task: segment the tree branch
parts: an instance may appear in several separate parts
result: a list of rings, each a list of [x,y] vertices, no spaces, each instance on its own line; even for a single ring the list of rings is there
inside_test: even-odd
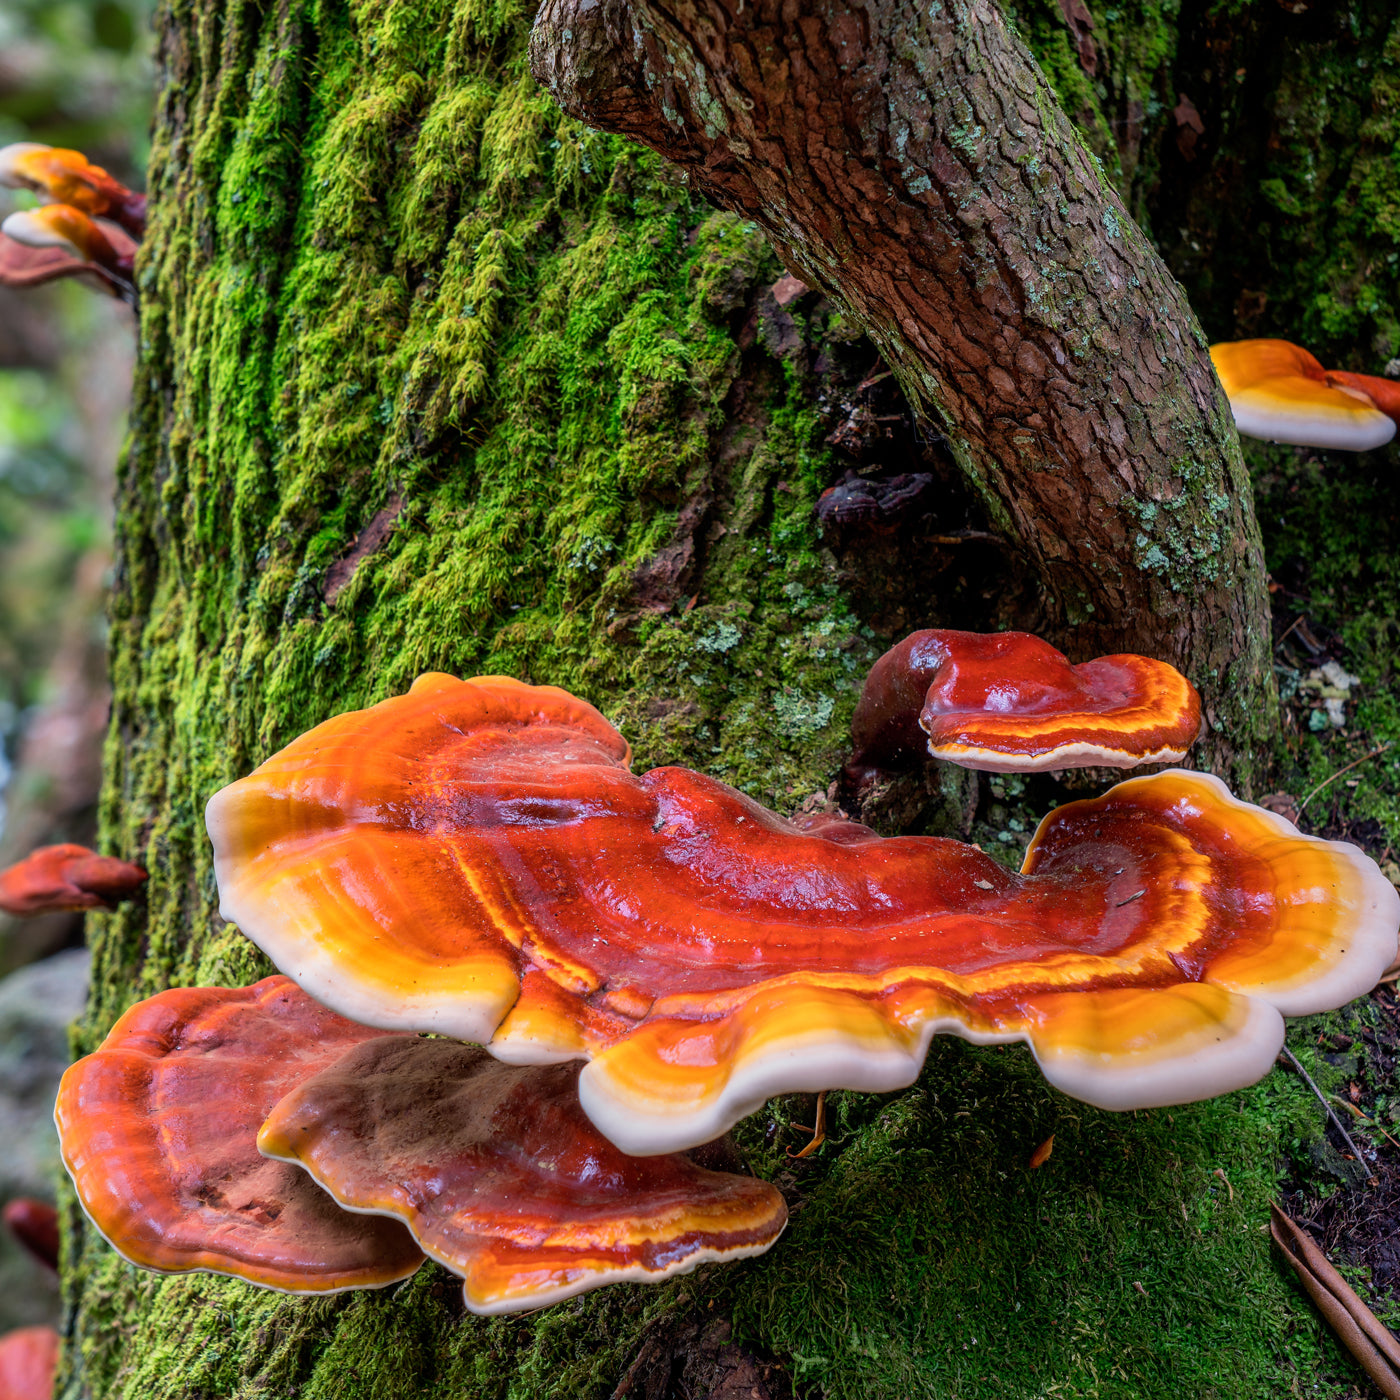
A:
[[[532,70],[568,112],[593,125],[632,136],[684,168],[704,195],[760,223],[792,271],[830,296],[871,335],[926,425],[947,436],[999,528],[1017,539],[1044,580],[1058,639],[1074,657],[1127,648],[1152,651],[1185,667],[1203,691],[1208,719],[1243,734],[1273,714],[1262,554],[1237,437],[1199,328],[1182,292],[1075,133],[1031,56],[989,0],[676,0],[669,9],[648,0],[543,0],[531,41]],[[1218,763],[1232,760],[1231,742],[1219,737],[1207,750]]]

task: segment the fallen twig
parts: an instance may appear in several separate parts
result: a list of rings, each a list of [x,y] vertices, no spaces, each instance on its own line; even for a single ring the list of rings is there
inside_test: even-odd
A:
[[[1299,804],[1298,810],[1300,815],[1310,800],[1337,779],[1346,773],[1386,751],[1391,745],[1391,741],[1387,741],[1351,763],[1333,773],[1304,797]]]
[[[1270,1203],[1271,1235],[1323,1316],[1387,1400],[1400,1400],[1400,1342],[1376,1317],[1330,1263],[1311,1238],[1274,1203]]]
[[[1328,1102],[1327,1098],[1291,1050],[1285,1045],[1282,1051],[1315,1095],[1347,1144],[1358,1163],[1365,1169],[1366,1164],[1360,1150],[1353,1141],[1339,1117]]]

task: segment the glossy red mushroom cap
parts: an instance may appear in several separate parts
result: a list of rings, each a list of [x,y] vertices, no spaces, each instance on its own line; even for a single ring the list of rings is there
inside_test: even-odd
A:
[[[31,1326],[9,1332],[0,1337],[0,1400],[51,1400],[58,1360],[60,1341],[59,1335],[53,1328],[45,1326]]]
[[[12,1234],[32,1257],[56,1272],[59,1264],[60,1239],[57,1213],[54,1207],[46,1202],[29,1197],[18,1197],[7,1201],[2,1212],[4,1222]]]
[[[1282,340],[1258,339],[1212,345],[1210,353],[1240,434],[1293,445],[1363,451],[1389,443],[1396,433],[1394,385],[1388,381],[1325,369],[1307,350]],[[1383,411],[1365,385],[1388,386],[1377,391],[1387,403]]]
[[[30,210],[18,211],[7,216],[0,225],[0,232],[15,242],[36,250],[55,250],[83,261],[126,286],[132,282],[134,261],[134,245],[117,231],[101,226],[85,213],[69,205],[53,204]]]
[[[46,200],[71,206],[92,217],[106,217],[119,224],[133,237],[139,239],[144,231],[147,202],[145,196],[135,193],[77,151],[24,142],[0,148],[0,185],[31,190]]]
[[[346,1214],[299,1169],[267,1160],[257,1151],[256,1136],[265,1116],[289,1090],[378,1032],[353,1024],[319,1006],[284,977],[271,977],[246,989],[174,988],[138,1004],[121,1017],[98,1051],[70,1067],[60,1085],[55,1112],[63,1160],[85,1211],[107,1241],[134,1264],[162,1272],[209,1271],[292,1293],[324,1293],[390,1284],[416,1271],[424,1256],[397,1221]]]
[[[1131,654],[1104,657],[1075,666],[1045,641],[1025,633],[982,634],[947,630],[924,630],[910,636],[879,658],[868,676],[852,722],[852,771],[907,766],[922,752],[965,767],[993,772],[1032,771],[1089,766],[1125,767],[1179,761],[1197,737],[1201,721],[1199,696],[1186,678],[1166,663]]]
[[[516,1064],[589,1058],[579,1089],[588,1117],[631,1154],[666,1153],[711,1140],[777,1092],[842,1087],[886,1091],[914,1080],[932,1034],[946,1030],[980,1041],[1029,1041],[1050,1081],[1091,1102],[1119,1109],[1191,1101],[1252,1082],[1268,1070],[1282,1041],[1282,1017],[1338,1005],[1368,990],[1395,954],[1400,895],[1356,848],[1305,838],[1281,818],[1234,800],[1215,778],[1175,771],[1122,784],[1100,800],[1059,809],[1043,822],[1019,876],[976,849],[940,839],[807,834],[716,780],[676,767],[633,776],[626,743],[596,710],[562,691],[491,677],[466,682],[428,675],[406,696],[323,723],[211,800],[207,813],[224,913],[304,987],[362,1021],[471,1039]]]
[[[138,893],[148,877],[143,869],[115,858],[102,856],[78,844],[64,844],[40,848],[0,873],[0,910],[18,917],[59,911],[110,908]]]
[[[367,1042],[294,1090],[275,1107],[258,1137],[262,1152],[303,1166],[346,1209],[387,1214],[404,1221],[426,1253],[463,1277],[465,1303],[474,1313],[491,1314],[545,1306],[608,1283],[657,1282],[706,1262],[747,1257],[769,1249],[787,1222],[783,1197],[768,1183],[745,1176],[704,1170],[682,1155],[628,1157],[604,1138],[582,1112],[577,1091],[579,1064],[519,1068],[500,1063],[479,1047],[406,1035]]]

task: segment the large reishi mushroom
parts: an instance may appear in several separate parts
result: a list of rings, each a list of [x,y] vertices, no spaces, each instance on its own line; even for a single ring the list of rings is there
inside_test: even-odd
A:
[[[260,1156],[255,1137],[265,1117],[285,1092],[379,1032],[347,1021],[313,1002],[285,977],[273,976],[247,988],[174,988],[135,1005],[120,1018],[99,1049],[70,1067],[61,1081],[55,1112],[63,1159],[85,1211],[106,1240],[132,1263],[161,1272],[211,1271],[291,1293],[323,1293],[387,1285],[414,1273],[424,1259],[408,1232],[394,1220],[345,1213],[299,1169]]]
[[[960,766],[992,772],[1033,771],[1089,766],[1126,767],[1180,761],[1196,738],[1201,724],[1200,698],[1189,681],[1167,663],[1132,654],[1113,655],[1074,665],[1050,644],[1030,634],[1013,632],[986,634],[932,628],[916,632],[884,654],[871,669],[852,720],[854,754],[848,771],[902,767],[924,752]]]
[[[148,877],[144,869],[112,857],[103,856],[81,845],[69,843],[39,848],[20,861],[0,872],[0,909],[13,916],[29,916],[54,912],[109,908],[137,893]]]
[[[1394,437],[1400,416],[1400,385],[1377,377],[1325,370],[1315,357],[1297,345],[1275,338],[1213,344],[1209,352],[1231,407],[1238,431],[1243,435],[1299,446],[1362,451],[1385,445]]]
[[[367,1041],[289,1093],[271,1112],[258,1138],[265,1155],[301,1165],[344,1207],[402,1219],[428,1255],[463,1277],[465,1303],[473,1313],[494,1314],[547,1305],[615,1281],[657,1282],[706,1262],[739,1259],[766,1251],[787,1222],[783,1197],[772,1185],[750,1177],[704,1170],[682,1155],[628,1157],[603,1137],[582,1113],[577,1090],[579,1064],[527,1067],[505,1065],[479,1048],[447,1040],[402,1036]]]
[[[31,190],[47,201],[71,206],[94,218],[106,218],[116,223],[135,240],[144,235],[147,209],[147,197],[134,192],[77,151],[22,141],[0,148],[0,185]]]
[[[1337,1006],[1369,989],[1395,954],[1400,894],[1355,847],[1306,838],[1281,817],[1236,801],[1216,778],[1177,771],[1123,783],[1101,798],[1060,808],[1042,822],[1017,876],[975,848],[936,838],[806,834],[720,782],[676,767],[633,776],[627,743],[594,708],[560,690],[491,676],[465,682],[429,674],[405,696],[327,721],[212,798],[206,812],[224,913],[311,993],[361,1022],[481,1041],[499,1058],[526,1064],[588,1057],[578,1091],[591,1121],[629,1154],[670,1152],[711,1140],[777,1092],[845,1087],[889,1091],[914,1080],[932,1034],[948,1031],[982,1043],[1028,1041],[1050,1082],[1087,1101],[1117,1109],[1185,1102],[1249,1084],[1267,1072],[1283,1040],[1282,1018]]]

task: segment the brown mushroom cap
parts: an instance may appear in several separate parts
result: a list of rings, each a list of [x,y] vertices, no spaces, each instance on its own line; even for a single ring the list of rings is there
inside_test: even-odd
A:
[[[605,1284],[625,1281],[656,1282],[708,1262],[761,1254],[777,1239],[787,1219],[781,1193],[761,1179],[704,1170],[682,1155],[631,1157],[620,1152],[589,1122],[578,1102],[579,1064],[521,1068],[502,1064],[480,1048],[451,1041],[405,1036],[369,1041],[293,1090],[272,1111],[258,1138],[267,1156],[301,1164],[346,1209],[391,1215],[404,1221],[426,1253],[463,1277],[465,1303],[474,1313],[493,1314],[544,1306]]]
[[[11,1331],[0,1337],[0,1400],[51,1400],[60,1344],[59,1335],[52,1327],[32,1326]]]
[[[579,1084],[585,1112],[628,1153],[667,1153],[711,1140],[774,1093],[838,1087],[886,1091],[914,1080],[932,1034],[948,1031],[981,1041],[1029,1041],[1051,1081],[1079,1097],[1115,1109],[1185,1102],[1252,1083],[1269,1069],[1284,1035],[1281,1014],[1308,1014],[1366,992],[1395,954],[1400,894],[1355,847],[1305,838],[1283,819],[1235,800],[1216,778],[1174,771],[1134,780],[1046,817],[1018,876],[975,848],[932,838],[807,834],[717,780],[676,767],[633,776],[626,742],[596,710],[562,691],[491,677],[465,682],[429,675],[406,696],[326,722],[211,799],[207,814],[224,914],[304,986],[358,1020],[474,1040],[516,1064],[590,1058]]]
[[[0,872],[0,909],[14,916],[35,915],[58,911],[109,908],[137,893],[148,877],[143,869],[112,857],[106,857],[77,844],[63,844],[39,848],[26,858]]]
[[[983,634],[932,628],[914,633],[879,658],[868,677],[851,724],[855,752],[849,770],[903,766],[924,749],[934,757],[979,771],[1014,772],[1092,766],[1128,767],[1179,761],[1198,735],[1201,720],[1200,699],[1188,680],[1167,663],[1132,654],[1112,655],[1075,665],[1043,639],[1021,632]]]
[[[72,1065],[61,1082],[55,1111],[63,1159],[87,1214],[108,1242],[131,1262],[161,1272],[209,1271],[292,1293],[324,1293],[390,1284],[415,1272],[424,1257],[398,1222],[345,1213],[300,1170],[262,1157],[256,1147],[256,1134],[267,1113],[289,1090],[377,1032],[351,1023],[317,1005],[285,977],[273,976],[245,989],[173,988],[137,1005],[121,1017],[99,1050]]]

